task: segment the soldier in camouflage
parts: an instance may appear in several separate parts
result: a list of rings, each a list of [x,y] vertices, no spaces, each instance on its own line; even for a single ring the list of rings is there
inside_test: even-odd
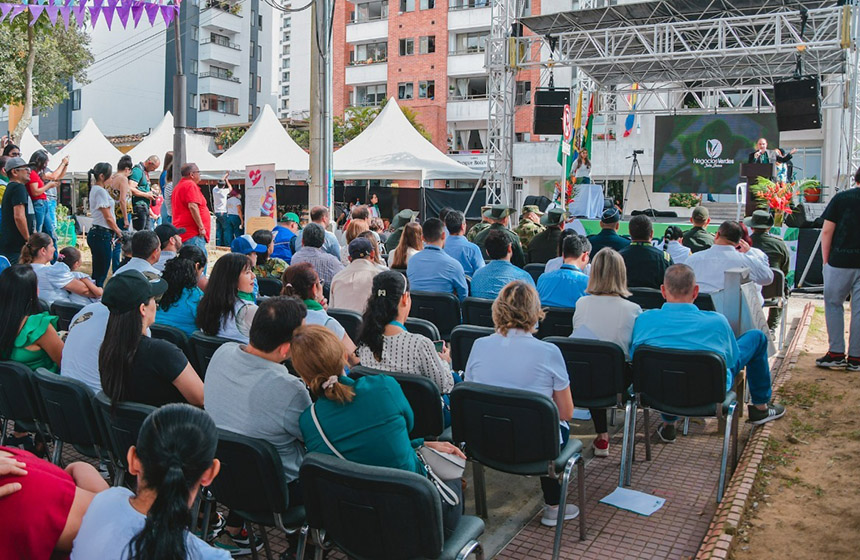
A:
[[[487,205],[486,205],[481,207],[482,221],[475,225],[470,228],[466,234],[467,240],[474,243],[476,238],[478,234],[487,229],[491,225],[491,221],[483,215],[492,207]]]
[[[522,208],[522,214],[519,225],[512,231],[518,235],[523,251],[526,252],[530,241],[537,235],[544,231],[545,227],[540,224],[540,218],[543,214],[537,205],[527,205]]]

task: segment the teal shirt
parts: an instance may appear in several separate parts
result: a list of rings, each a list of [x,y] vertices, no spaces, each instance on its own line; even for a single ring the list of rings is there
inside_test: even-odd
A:
[[[320,396],[315,406],[317,417],[326,436],[338,452],[348,460],[365,465],[389,467],[413,472],[426,476],[424,468],[417,457],[415,449],[424,443],[422,439],[410,440],[408,435],[413,427],[414,419],[413,412],[400,387],[394,378],[386,375],[368,375],[355,381],[345,376],[340,377],[340,383],[352,386],[356,394],[351,403],[339,404]],[[308,451],[334,455],[323,440],[315,426],[309,408],[302,413],[299,421],[302,434]]]
[[[131,174],[129,177],[129,181],[133,181],[137,183],[137,189],[143,192],[150,192],[151,188],[148,176],[144,171],[141,164],[134,166]],[[149,199],[134,196],[132,200],[133,204],[142,203],[149,205],[150,203]]]
[[[184,289],[177,302],[176,300],[165,312],[159,304],[156,314],[156,324],[165,325],[175,327],[181,330],[189,336],[197,329],[196,324],[196,318],[197,308],[203,295],[202,290],[196,286]]]

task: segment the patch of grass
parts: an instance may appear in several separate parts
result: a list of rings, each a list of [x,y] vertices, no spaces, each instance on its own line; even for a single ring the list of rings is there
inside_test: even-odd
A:
[[[831,399],[831,395],[819,385],[815,383],[803,382],[796,382],[786,386],[781,392],[781,401],[787,406],[791,406],[806,409],[812,408],[817,402],[827,401]]]
[[[855,431],[840,433],[842,434],[837,434],[838,436],[847,438],[856,441],[860,441],[860,430],[853,430]]]
[[[802,438],[819,433],[818,429],[812,425],[804,422],[795,416],[791,421],[791,432],[797,437]]]
[[[764,459],[762,465],[762,470],[772,470],[778,466],[787,466],[791,464],[795,457],[793,451],[782,442],[770,436],[767,442]]]

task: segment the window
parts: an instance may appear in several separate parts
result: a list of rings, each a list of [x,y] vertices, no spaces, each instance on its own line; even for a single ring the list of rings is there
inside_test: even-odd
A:
[[[451,54],[464,54],[481,53],[485,51],[487,42],[489,38],[489,32],[477,32],[460,34],[455,36],[455,51]]]
[[[399,40],[399,52],[401,56],[406,56],[414,54],[414,38],[405,38]]]
[[[81,110],[81,100],[82,94],[80,88],[72,90],[71,97],[72,110]]]
[[[356,87],[354,93],[354,106],[376,106],[381,104],[385,101],[387,91],[386,84],[375,84],[377,85],[359,86]]]
[[[282,96],[289,96],[290,88],[288,85],[284,85],[283,87],[282,85]]]
[[[254,60],[256,53],[256,44],[254,41],[250,41],[250,60]]]
[[[211,111],[227,114],[238,115],[238,99],[214,94],[201,94],[199,100],[199,112]]]
[[[189,98],[188,103],[190,108],[195,110],[198,108],[197,105],[197,95],[193,93],[189,93]]]
[[[358,23],[387,19],[388,15],[388,4],[387,0],[380,1],[361,3],[356,6],[356,10],[353,14],[353,22]]]
[[[419,40],[419,53],[424,54],[435,53],[435,36],[422,36]]]
[[[291,66],[291,59],[289,58],[285,58],[283,59],[282,60],[282,69],[289,69]]]
[[[254,106],[249,104],[248,109],[248,120],[253,122],[254,118]]]
[[[413,82],[407,82],[403,83],[398,83],[398,99],[404,100],[413,99]]]
[[[262,47],[261,45],[257,45],[256,56],[257,54],[257,61],[260,62],[262,61]]]
[[[487,98],[487,76],[477,77],[457,78],[449,81],[449,99],[454,100],[483,99]]]
[[[531,81],[516,81],[516,88],[515,105],[527,105],[531,104]]]
[[[254,85],[256,80],[256,76],[254,72],[250,72],[249,77],[249,87],[253,92]]]
[[[487,129],[476,130],[455,130],[453,136],[453,147],[455,151],[483,151],[487,137]]]
[[[257,80],[256,89],[257,92],[261,92],[262,84],[262,78],[259,76],[257,76]]]
[[[420,9],[423,10],[433,9],[435,6],[435,0],[420,0]]]
[[[489,0],[451,0],[449,3],[449,10],[457,10],[473,8],[480,8],[489,6]]]
[[[400,12],[410,12],[415,11],[415,0],[400,0]]]
[[[191,26],[191,37],[193,41],[198,41],[199,37],[199,28],[196,26]]]
[[[191,75],[196,75],[198,72],[198,60],[192,59],[191,58],[189,71]]]
[[[355,49],[350,54],[352,58],[350,62],[353,64],[368,64],[380,62],[385,62],[387,59],[387,42],[372,43],[356,45]]]
[[[418,97],[422,99],[435,99],[435,81],[431,80],[429,81],[419,81],[418,93]]]
[[[261,29],[263,28],[263,20],[262,15],[258,15],[258,28]]]
[[[290,80],[290,72],[283,72],[282,75],[282,81],[289,82]]]
[[[285,45],[283,45],[283,50],[282,54],[285,55],[290,55],[291,53],[291,45],[287,44]]]

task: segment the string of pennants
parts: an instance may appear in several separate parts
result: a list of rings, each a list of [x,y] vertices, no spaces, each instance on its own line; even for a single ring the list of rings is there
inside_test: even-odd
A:
[[[88,5],[86,0],[79,0],[77,4],[70,0],[55,0],[40,4],[36,3],[24,4],[0,3],[0,22],[11,22],[25,11],[29,11],[32,16],[31,27],[44,15],[55,26],[59,19],[67,28],[71,25],[83,26],[87,21],[87,14],[89,14],[92,26],[96,25],[101,14],[109,30],[116,17],[125,29],[131,23],[136,28],[145,13],[150,25],[155,25],[159,15],[168,27],[179,12],[179,3],[164,4],[142,0],[94,0]]]

